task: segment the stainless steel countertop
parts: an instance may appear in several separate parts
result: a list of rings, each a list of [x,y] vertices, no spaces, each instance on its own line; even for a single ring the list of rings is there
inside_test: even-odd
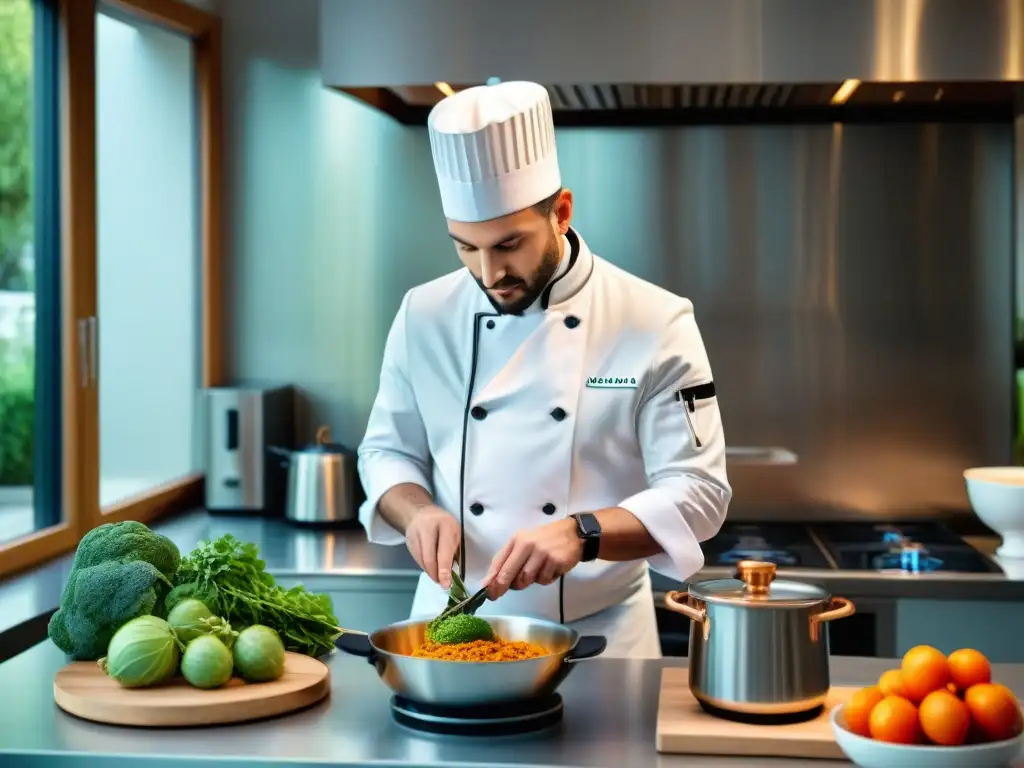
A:
[[[200,539],[215,538],[229,531],[240,539],[256,543],[271,573],[315,581],[319,590],[327,577],[413,578],[420,572],[404,546],[384,547],[367,543],[363,530],[357,526],[332,530],[299,527],[280,520],[234,515],[213,515],[202,509],[164,521],[159,521],[153,526],[173,539],[183,553],[191,550]],[[1004,574],[883,574],[867,572],[779,568],[778,577],[814,580],[824,584],[831,592],[855,599],[869,597],[1024,601],[1024,562],[1000,561]],[[56,609],[71,563],[73,553],[0,583],[0,651],[7,634]],[[685,585],[652,572],[652,581],[657,592],[680,588]],[[693,580],[730,575],[727,568],[705,568]],[[988,555],[994,550],[995,541],[983,538],[970,541]],[[33,642],[39,639],[37,626],[33,626]]]
[[[256,723],[217,727],[164,730],[117,727],[92,723],[65,714],[53,702],[51,680],[66,658],[47,641],[0,665],[0,691],[16,691],[17,705],[5,707],[0,723],[0,762],[25,768],[115,765],[122,760],[168,760],[170,764],[243,763],[248,766],[325,765],[350,766],[575,766],[591,768],[621,768],[625,766],[746,766],[821,765],[820,761],[658,755],[654,744],[661,669],[665,666],[685,666],[685,660],[637,661],[599,658],[581,663],[560,688],[566,706],[562,724],[541,735],[481,740],[424,735],[403,729],[392,720],[389,710],[390,693],[366,661],[335,652],[327,659],[332,675],[331,697],[305,711]],[[898,664],[895,660],[832,657],[832,684],[863,685],[875,680],[882,671]],[[1024,665],[994,665],[994,677],[1024,695]]]

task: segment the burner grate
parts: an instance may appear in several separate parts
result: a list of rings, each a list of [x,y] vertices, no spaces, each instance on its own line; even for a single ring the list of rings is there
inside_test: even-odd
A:
[[[955,572],[978,573],[997,573],[1002,571],[996,563],[979,552],[947,526],[939,522],[913,521],[877,523],[826,523],[815,525],[814,530],[820,537],[840,569],[884,571],[897,571],[907,573],[938,573]]]

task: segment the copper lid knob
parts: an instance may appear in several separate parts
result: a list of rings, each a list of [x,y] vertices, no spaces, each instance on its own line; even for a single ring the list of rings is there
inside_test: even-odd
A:
[[[754,595],[763,595],[768,593],[771,582],[775,579],[776,569],[775,563],[751,560],[744,560],[737,564],[736,577],[742,580],[745,585],[745,591]]]

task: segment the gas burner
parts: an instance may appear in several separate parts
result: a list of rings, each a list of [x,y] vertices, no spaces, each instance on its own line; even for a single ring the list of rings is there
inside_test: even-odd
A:
[[[944,523],[927,521],[909,521],[881,523],[858,522],[822,523],[812,526],[826,543],[842,546],[857,544],[869,544],[888,547],[899,547],[909,543],[919,543],[929,548],[936,546],[965,546],[964,540]]]
[[[394,719],[401,725],[415,730],[438,734],[460,736],[506,736],[537,732],[552,727],[561,721],[563,713],[563,702],[561,696],[556,693],[549,696],[521,701],[490,705],[450,706],[426,704],[412,701],[397,695],[391,698],[391,708]]]
[[[868,545],[858,544],[830,547],[840,570],[897,571],[910,574],[919,573],[1001,573],[1002,569],[994,562],[967,544],[960,547],[948,546],[932,546],[925,549],[914,545],[892,548],[887,545]]]
[[[898,572],[913,574],[966,572],[973,573],[998,573],[1002,570],[996,563],[979,552],[944,524],[924,521],[900,523],[823,523],[812,526],[836,562],[839,569]]]
[[[931,555],[924,546],[901,539],[887,552],[873,557],[871,562],[872,568],[876,570],[897,571],[912,573],[928,573],[942,570],[944,562],[941,558]]]
[[[718,556],[716,563],[726,565],[733,565],[745,560],[754,560],[774,563],[779,566],[800,566],[800,559],[793,553],[782,550],[775,551],[768,549],[750,549],[734,548]]]
[[[713,538],[702,543],[707,566],[733,566],[741,560],[755,560],[771,562],[780,567],[829,568],[829,564],[804,525],[789,523],[733,523],[727,522]]]

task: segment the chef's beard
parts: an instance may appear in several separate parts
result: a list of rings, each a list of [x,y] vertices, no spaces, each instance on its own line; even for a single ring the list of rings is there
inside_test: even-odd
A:
[[[499,313],[503,314],[520,315],[536,301],[547,287],[559,267],[559,246],[557,233],[552,226],[550,237],[545,245],[539,266],[526,279],[507,276],[491,287],[495,289],[516,286],[526,287],[520,297],[509,303],[503,303],[490,294],[480,278],[475,278],[478,285]]]

